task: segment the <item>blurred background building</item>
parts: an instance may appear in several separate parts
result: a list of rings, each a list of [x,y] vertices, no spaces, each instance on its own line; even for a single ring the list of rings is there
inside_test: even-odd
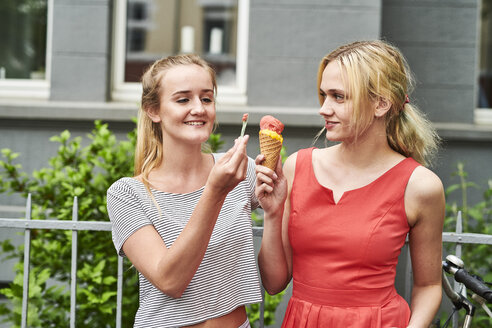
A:
[[[322,125],[318,112],[316,74],[320,58],[339,45],[355,40],[384,38],[398,46],[407,58],[417,80],[416,90],[409,96],[435,124],[444,141],[434,169],[447,187],[454,182],[452,175],[458,161],[463,161],[470,180],[484,187],[492,175],[492,0],[480,0],[232,0],[1,0],[0,8],[0,148],[9,148],[22,154],[19,160],[28,172],[46,165],[48,159],[55,154],[57,146],[48,140],[67,128],[75,135],[85,136],[92,128],[94,120],[99,119],[109,123],[109,128],[122,138],[135,127],[132,118],[136,118],[141,88],[138,82],[144,68],[160,57],[178,53],[197,53],[214,65],[218,73],[218,113],[219,129],[228,147],[239,133],[243,113],[251,114],[247,131],[253,137],[248,147],[249,156],[255,157],[258,152],[258,122],[262,115],[271,114],[285,122],[284,141],[289,154],[300,148],[309,147]],[[18,217],[23,210],[23,200],[12,196],[0,195],[0,217]],[[1,268],[0,280],[9,281],[14,276],[9,268]]]

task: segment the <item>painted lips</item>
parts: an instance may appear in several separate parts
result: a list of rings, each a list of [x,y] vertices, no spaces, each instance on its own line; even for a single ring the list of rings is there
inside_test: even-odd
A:
[[[329,129],[332,128],[338,124],[338,122],[326,121],[325,124],[325,128]]]

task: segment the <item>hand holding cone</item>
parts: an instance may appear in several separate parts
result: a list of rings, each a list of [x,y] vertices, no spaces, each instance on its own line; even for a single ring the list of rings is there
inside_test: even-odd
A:
[[[273,170],[275,170],[278,160],[282,146],[283,138],[281,134],[284,128],[283,123],[277,119],[270,115],[265,115],[260,121],[260,130],[259,134],[260,144],[260,152],[266,157],[262,165],[267,167]]]

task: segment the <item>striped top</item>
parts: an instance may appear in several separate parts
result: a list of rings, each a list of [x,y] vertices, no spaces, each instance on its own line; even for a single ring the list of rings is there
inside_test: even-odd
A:
[[[222,316],[242,305],[261,302],[262,300],[253,244],[251,211],[258,207],[258,201],[254,193],[255,183],[255,165],[253,160],[248,158],[247,178],[241,182],[228,194],[220,212],[205,254],[201,264],[182,296],[176,299],[169,297],[153,286],[143,275],[139,273],[139,306],[135,319],[134,327],[156,327],[163,328],[197,324],[208,319]],[[126,177],[115,182],[107,191],[107,205],[109,217],[112,223],[112,238],[118,254],[124,256],[122,247],[127,238],[143,226],[153,225],[162,238],[167,247],[171,246],[185,226],[202,194],[204,187],[190,193],[180,194],[151,190],[162,212],[161,218],[143,183],[135,179]],[[222,154],[213,154],[216,161]]]

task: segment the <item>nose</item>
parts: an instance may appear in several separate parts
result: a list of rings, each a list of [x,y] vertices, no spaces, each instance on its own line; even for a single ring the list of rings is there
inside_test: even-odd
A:
[[[328,97],[326,97],[322,105],[319,110],[319,114],[322,116],[329,116],[333,115],[334,111],[333,110],[330,102]]]
[[[200,115],[204,113],[205,113],[205,108],[203,103],[200,98],[201,97],[196,97],[192,103],[191,114],[196,115]]]

